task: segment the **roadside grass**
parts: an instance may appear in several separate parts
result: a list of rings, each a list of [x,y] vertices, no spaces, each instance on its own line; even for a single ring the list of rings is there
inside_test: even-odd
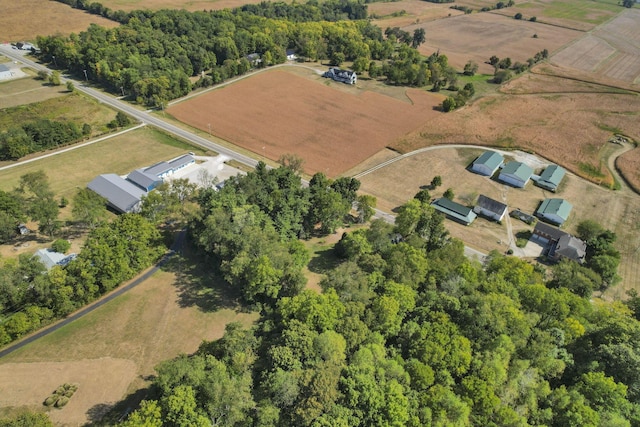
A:
[[[5,117],[4,109],[21,105],[44,101],[48,99],[63,96],[68,93],[65,86],[60,86],[56,87],[47,85],[41,80],[38,80],[32,77],[26,77],[18,79],[0,82],[0,118]]]
[[[167,160],[195,149],[190,145],[179,141],[166,134],[148,127],[144,127],[115,137],[57,155],[49,157],[0,171],[0,190],[9,191],[18,186],[20,177],[27,173],[42,170],[46,172],[52,190],[57,198],[62,197],[72,200],[78,188],[83,188],[96,176],[105,173],[125,174],[137,168],[148,166],[160,161]]]

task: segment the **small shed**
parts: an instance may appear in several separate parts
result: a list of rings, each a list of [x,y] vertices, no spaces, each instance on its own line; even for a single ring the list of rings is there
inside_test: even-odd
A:
[[[513,161],[506,164],[502,169],[499,176],[499,180],[515,187],[522,188],[527,184],[533,173],[533,169],[522,162]]]
[[[559,185],[564,177],[566,173],[565,169],[557,165],[550,165],[542,173],[537,181],[537,185],[541,187],[549,190],[553,192],[556,192]]]
[[[471,208],[461,205],[446,198],[442,197],[432,202],[431,205],[437,210],[445,214],[448,218],[468,226],[476,219],[477,215]]]
[[[543,201],[535,214],[540,218],[555,224],[560,225],[564,223],[568,218],[572,209],[572,205],[564,199],[556,198],[550,198]]]
[[[48,271],[56,265],[64,266],[76,258],[76,254],[74,253],[67,255],[54,251],[50,249],[40,249],[33,255],[36,257],[44,264]]]
[[[30,233],[30,229],[23,223],[22,223],[17,226],[19,234],[22,235],[26,235]]]
[[[492,219],[496,221],[501,221],[507,213],[507,205],[483,195],[479,195],[477,203],[473,210],[477,214]]]
[[[504,160],[503,156],[496,152],[492,151],[486,151],[476,159],[473,163],[471,167],[472,171],[482,175],[488,176],[492,176],[501,165],[503,164]]]

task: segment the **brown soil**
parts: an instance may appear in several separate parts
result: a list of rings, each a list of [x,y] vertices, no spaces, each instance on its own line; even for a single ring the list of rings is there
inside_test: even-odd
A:
[[[541,155],[577,174],[598,183],[609,185],[613,183],[611,175],[600,155],[614,128],[636,140],[640,140],[640,97],[635,94],[610,94],[606,96],[590,93],[563,93],[544,95],[500,95],[484,98],[455,112],[436,117],[421,129],[391,147],[403,152],[408,152],[420,147],[446,143],[467,143],[508,148],[518,147]],[[590,168],[600,172],[596,174],[590,172]]]
[[[616,161],[616,167],[624,177],[626,181],[636,192],[640,194],[640,149],[636,148],[618,157]]]
[[[286,71],[270,70],[171,107],[167,111],[180,120],[201,130],[207,130],[209,123],[214,134],[241,147],[274,160],[287,153],[297,154],[304,159],[305,171],[310,174],[320,171],[334,177],[351,168],[414,129],[442,114],[433,109],[442,101],[442,96],[407,88],[404,101],[352,86],[324,79],[316,75],[306,78]]]
[[[489,13],[476,13],[468,15],[454,16],[449,18],[407,26],[403,29],[412,33],[417,28],[424,28],[427,35],[425,44],[420,46],[419,51],[426,55],[439,51],[447,56],[450,64],[460,71],[470,59],[480,64],[479,73],[493,74],[493,67],[485,63],[491,56],[495,55],[501,58],[509,57],[514,62],[518,61],[525,63],[527,59],[544,49],[553,52],[576,38],[580,37],[583,33],[569,29],[515,20],[511,17],[507,17]],[[533,34],[537,34],[538,38],[533,38]]]
[[[121,10],[128,11],[144,9],[156,10],[163,9],[184,9],[189,11],[218,10],[226,8],[233,8],[241,6],[245,4],[256,4],[263,0],[104,0],[99,3],[114,10]]]
[[[23,0],[21,1],[11,1],[3,2],[0,17],[0,42],[5,43],[31,40],[35,41],[36,36],[59,34],[66,35],[86,30],[91,22],[109,28],[117,26],[116,22],[73,8],[57,1],[43,0]]]

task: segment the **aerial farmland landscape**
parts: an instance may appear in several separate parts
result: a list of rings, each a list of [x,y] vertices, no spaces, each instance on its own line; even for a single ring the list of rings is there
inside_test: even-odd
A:
[[[30,0],[3,5],[0,17],[0,426],[624,426],[640,426],[640,5],[634,0],[385,1],[335,0],[292,2],[237,0]]]

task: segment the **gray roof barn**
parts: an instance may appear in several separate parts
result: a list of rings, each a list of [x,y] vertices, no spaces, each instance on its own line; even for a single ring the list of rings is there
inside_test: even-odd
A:
[[[87,187],[108,200],[110,206],[121,213],[134,212],[138,209],[142,196],[147,193],[137,186],[115,174],[104,174],[97,177],[89,183]]]
[[[163,177],[172,171],[172,167],[169,163],[165,161],[160,162],[155,164],[143,170],[147,174],[156,176],[161,178]]]
[[[144,172],[142,169],[138,169],[131,172],[127,177],[127,181],[131,182],[148,192],[158,186],[162,181],[162,180],[155,175]]]

